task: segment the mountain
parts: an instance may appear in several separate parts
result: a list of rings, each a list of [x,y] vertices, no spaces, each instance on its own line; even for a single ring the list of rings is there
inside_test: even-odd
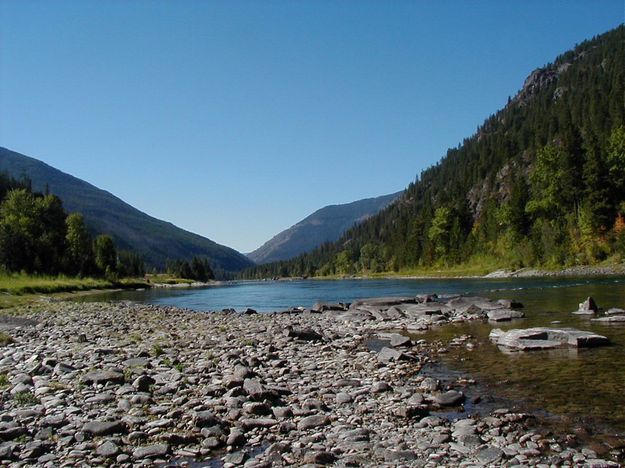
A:
[[[398,192],[393,194],[360,200],[350,203],[323,207],[296,224],[278,234],[254,251],[246,255],[256,263],[260,264],[290,259],[305,252],[310,251],[324,243],[335,241],[348,229],[379,212],[400,196],[402,192]]]
[[[87,225],[94,234],[106,233],[112,236],[120,250],[132,250],[142,255],[148,266],[163,267],[167,259],[189,259],[195,256],[206,256],[217,271],[234,272],[250,266],[252,262],[242,254],[228,247],[223,246],[201,236],[181,229],[172,224],[147,215],[106,191],[100,189],[82,180],[60,171],[36,159],[0,147],[0,172],[5,172],[15,178],[28,177],[32,182],[33,190],[43,192],[48,190],[61,198],[67,212],[79,212],[83,214]]]
[[[350,274],[432,267],[438,269],[460,264],[501,268],[519,268],[527,266],[554,267],[590,264],[606,260],[613,263],[625,260],[625,45],[625,25],[580,44],[529,75],[516,96],[479,126],[477,132],[452,149],[435,165],[423,171],[407,189],[399,200],[366,221],[345,232],[338,241],[288,261],[255,267],[244,272],[244,277]]]

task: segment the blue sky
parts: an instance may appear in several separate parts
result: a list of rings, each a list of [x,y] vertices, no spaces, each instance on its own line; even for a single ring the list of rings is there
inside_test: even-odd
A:
[[[338,1],[51,1],[3,0],[0,7],[0,146],[27,154],[111,192],[145,212],[247,253],[320,207],[398,191],[457,144],[516,93],[531,70],[549,62],[575,44],[624,22],[624,1]]]

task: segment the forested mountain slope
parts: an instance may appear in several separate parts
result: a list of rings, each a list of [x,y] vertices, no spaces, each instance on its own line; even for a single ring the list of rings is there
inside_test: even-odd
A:
[[[67,211],[83,213],[88,228],[95,234],[107,233],[111,235],[119,249],[135,251],[142,256],[148,266],[163,267],[167,259],[183,259],[190,260],[193,256],[207,257],[217,273],[238,271],[253,264],[248,258],[233,249],[223,246],[203,237],[179,228],[172,224],[152,217],[140,211],[111,194],[75,177],[60,171],[36,159],[9,150],[5,148],[0,148],[0,170],[16,178],[26,177],[31,180],[34,190],[41,192],[49,191],[61,198]]]
[[[348,231],[337,241],[290,261],[257,267],[245,272],[248,277],[288,275],[350,274],[408,269],[413,267],[448,266],[488,258],[502,267],[557,266],[593,263],[605,259],[621,262],[625,257],[625,129],[624,125],[625,55],[625,28],[621,26],[585,42],[558,57],[554,62],[532,72],[517,95],[479,127],[476,133],[448,152],[439,163],[422,172],[408,188],[401,199],[370,219]]]
[[[287,260],[303,253],[310,251],[326,242],[336,241],[346,230],[376,214],[400,196],[402,192],[398,192],[393,194],[360,200],[346,204],[332,205],[321,208],[288,229],[281,232],[247,256],[258,264],[273,262],[281,260]]]

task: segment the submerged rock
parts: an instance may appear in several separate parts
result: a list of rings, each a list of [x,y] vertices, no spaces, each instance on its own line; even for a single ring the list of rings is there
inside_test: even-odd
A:
[[[502,329],[493,329],[488,337],[497,345],[523,351],[572,347],[591,347],[607,345],[609,341],[607,337],[595,334],[591,332],[578,330],[571,328],[553,328],[538,327],[526,329],[515,329],[504,332]]]
[[[625,309],[619,308],[609,308],[605,313],[605,315],[609,316],[612,315],[625,315]]]
[[[608,316],[599,318],[595,318],[591,319],[592,322],[607,323],[625,323],[625,315],[610,315]]]

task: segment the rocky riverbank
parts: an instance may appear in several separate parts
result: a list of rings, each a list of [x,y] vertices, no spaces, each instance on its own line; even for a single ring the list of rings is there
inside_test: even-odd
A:
[[[484,276],[486,278],[521,278],[544,277],[586,277],[609,276],[621,276],[625,275],[625,265],[621,264],[610,266],[593,266],[585,265],[570,267],[560,270],[545,270],[530,268],[523,268],[516,270],[498,270],[490,273]]]
[[[462,408],[466,381],[441,382],[421,374],[422,367],[428,363],[432,345],[388,332],[416,322],[420,329],[442,323],[483,318],[468,301],[461,299],[440,314],[423,299],[408,307],[389,307],[385,316],[376,316],[369,302],[341,311],[342,306],[322,305],[320,313],[296,310],[281,314],[197,313],[174,308],[120,303],[51,303],[21,311],[19,320],[0,320],[5,330],[0,348],[0,388],[3,403],[0,412],[0,460],[5,464],[37,466],[103,465],[142,466],[163,463],[182,465],[203,461],[211,466],[279,466],[296,465],[377,466],[540,465],[619,466],[599,458],[592,450],[577,446],[574,435],[542,432],[530,415],[501,407],[488,415],[449,420],[443,416],[446,408]],[[383,346],[372,349],[371,340],[382,340]],[[505,310],[512,303],[501,303],[495,310]]]

